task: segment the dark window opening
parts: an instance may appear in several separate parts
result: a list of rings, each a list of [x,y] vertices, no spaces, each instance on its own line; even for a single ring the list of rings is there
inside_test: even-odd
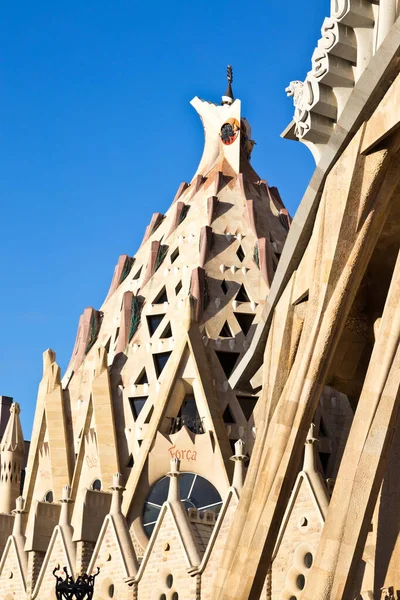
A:
[[[225,321],[225,322],[219,333],[219,337],[228,338],[234,337],[233,336],[232,332],[227,321]]]
[[[178,294],[182,288],[182,283],[183,282],[179,281],[175,288],[175,294],[178,295]]]
[[[184,399],[176,418],[172,419],[170,433],[175,433],[181,429],[185,425],[191,432],[198,434],[204,433],[204,430],[202,420],[199,415],[195,399],[193,395],[187,395]]]
[[[153,301],[152,305],[153,304],[163,304],[164,302],[168,302],[168,298],[165,286],[162,289]]]
[[[328,432],[324,421],[322,417],[320,420],[319,429],[319,434],[324,437],[329,437],[329,433]]]
[[[116,332],[114,342],[117,342],[119,335],[120,331],[120,327],[119,326],[116,330]]]
[[[157,376],[157,378],[158,378],[165,367],[166,364],[171,354],[171,352],[163,352],[161,353],[155,354],[153,355],[153,359]]]
[[[241,263],[244,260],[245,256],[245,254],[241,245],[239,245],[238,250],[237,248],[236,254],[240,261]]]
[[[148,379],[146,370],[144,367],[141,372],[135,382],[135,385],[141,385],[146,384],[148,383]]]
[[[243,284],[242,284],[236,296],[236,301],[241,302],[250,302],[250,300],[245,288]]]
[[[134,459],[132,454],[130,454],[127,464],[128,469],[129,468],[132,468],[134,465]]]
[[[171,262],[171,264],[178,258],[179,254],[179,248],[177,247],[172,253],[170,258]]]
[[[307,552],[304,557],[304,563],[305,565],[308,569],[311,568],[311,567],[313,563],[313,557],[312,553],[308,552]]]
[[[239,353],[231,352],[227,352],[217,351],[216,354],[227,378],[231,375],[236,364]]]
[[[318,452],[321,463],[322,468],[325,475],[327,473],[328,463],[331,455],[330,453]]]
[[[144,421],[145,424],[148,424],[150,421],[152,417],[154,410],[154,406],[152,406],[147,416]]]
[[[303,590],[305,586],[305,578],[303,574],[299,574],[296,580],[296,583],[299,590]]]
[[[54,499],[53,493],[50,489],[45,495],[43,501],[49,503],[53,503]]]
[[[221,288],[224,294],[226,295],[228,291],[228,287],[226,282],[224,279],[221,284]]]
[[[100,479],[95,479],[91,485],[91,489],[94,491],[101,491],[102,487],[102,483]]]
[[[248,421],[253,413],[255,407],[258,400],[258,398],[257,397],[245,396],[237,396],[237,399],[245,417],[247,421]]]
[[[307,290],[300,298],[293,303],[294,306],[304,302],[307,302],[309,299],[309,291]]]
[[[223,414],[223,419],[226,424],[235,424],[236,422],[236,421],[230,409],[229,405],[228,404]]]
[[[141,266],[134,276],[133,279],[133,280],[137,280],[141,277],[140,276],[142,270],[142,266]]]
[[[172,338],[172,331],[170,323],[168,323],[168,324],[161,335],[160,334],[160,339]]]
[[[164,313],[159,315],[151,315],[146,317],[150,334],[150,336],[152,336],[161,322],[164,317]]]
[[[173,575],[171,574],[169,574],[166,579],[166,584],[169,589],[172,588],[173,582]]]
[[[235,316],[245,336],[247,335],[255,318],[255,314],[243,313],[234,313]]]
[[[147,400],[147,396],[143,397],[137,397],[129,398],[129,401],[133,415],[135,420],[137,419]]]

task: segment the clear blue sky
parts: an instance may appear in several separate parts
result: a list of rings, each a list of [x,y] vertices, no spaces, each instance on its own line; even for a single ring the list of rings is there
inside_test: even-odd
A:
[[[119,253],[134,255],[153,211],[166,211],[181,181],[190,181],[202,152],[203,134],[201,123],[189,102],[195,95],[218,103],[224,90],[226,64],[231,63],[234,69],[234,94],[242,100],[243,115],[249,119],[257,145],[253,152],[253,164],[259,175],[278,188],[292,215],[295,211],[315,166],[309,151],[301,144],[280,139],[279,135],[290,121],[294,110],[284,91],[290,80],[305,78],[324,17],[329,14],[329,0],[278,1],[179,0],[143,2],[132,0],[74,0],[55,2],[23,0],[3,3],[0,15],[0,101],[1,111],[0,144],[1,225],[0,298],[0,394],[13,396],[21,405],[24,435],[29,438],[42,366],[42,351],[51,346],[64,372],[74,343],[79,316],[86,306],[100,307],[108,289]]]

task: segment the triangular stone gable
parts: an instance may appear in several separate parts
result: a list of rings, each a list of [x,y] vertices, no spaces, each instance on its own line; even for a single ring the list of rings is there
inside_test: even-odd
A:
[[[107,594],[110,586],[114,586],[114,597],[123,600],[127,600],[132,598],[132,589],[123,581],[131,578],[136,574],[130,571],[129,558],[124,553],[130,550],[125,548],[118,535],[117,529],[114,523],[112,516],[107,515],[105,519],[88,568],[88,574],[95,575],[98,567],[101,570],[95,580],[95,589],[100,591],[100,594],[109,597]]]
[[[214,581],[223,556],[228,535],[230,529],[234,519],[239,499],[235,488],[230,488],[226,498],[222,507],[200,566],[202,595],[206,600],[211,599],[211,593]]]
[[[55,598],[55,586],[56,580],[53,574],[53,570],[58,566],[62,569],[66,566],[70,575],[74,576],[75,567],[69,554],[65,543],[63,533],[60,526],[56,526],[54,530],[37,580],[32,595],[32,600],[36,598],[40,599],[44,598],[51,599]],[[59,577],[62,574],[58,573]]]
[[[196,597],[196,577],[189,575],[189,570],[196,566],[191,564],[176,520],[170,506],[167,501],[163,506],[151,537],[138,573],[138,598],[159,598],[163,593],[167,594],[177,592],[179,597],[183,600],[190,600]],[[167,579],[168,575],[172,575],[172,587],[168,588]]]
[[[282,590],[287,590],[288,595],[300,595],[300,590],[296,588],[294,582],[299,575],[307,576],[308,567],[306,566],[304,558],[309,552],[314,558],[324,523],[324,515],[320,508],[320,503],[314,491],[308,475],[302,470],[296,480],[282,523],[273,557],[271,578],[272,592],[272,598],[278,598]],[[297,555],[300,551],[300,561]]]
[[[12,598],[24,598],[26,593],[26,584],[20,561],[16,544],[14,539],[11,535],[7,541],[0,563],[0,582],[1,598],[7,598],[8,594],[10,594]]]

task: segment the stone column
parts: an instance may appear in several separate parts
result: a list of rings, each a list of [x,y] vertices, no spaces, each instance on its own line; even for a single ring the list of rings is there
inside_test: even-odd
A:
[[[380,0],[379,9],[378,23],[377,44],[377,48],[381,45],[395,21],[396,20],[397,6],[397,0]]]

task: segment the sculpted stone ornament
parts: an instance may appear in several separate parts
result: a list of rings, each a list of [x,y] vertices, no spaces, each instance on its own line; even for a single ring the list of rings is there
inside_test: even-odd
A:
[[[69,575],[67,567],[62,568],[65,574],[64,579],[55,573],[60,570],[60,566],[59,565],[53,570],[53,574],[56,579],[56,586],[55,588],[57,600],[90,600],[93,598],[94,590],[94,581],[101,569],[97,568],[97,573],[89,576],[87,574],[79,575],[75,582],[71,575]]]

